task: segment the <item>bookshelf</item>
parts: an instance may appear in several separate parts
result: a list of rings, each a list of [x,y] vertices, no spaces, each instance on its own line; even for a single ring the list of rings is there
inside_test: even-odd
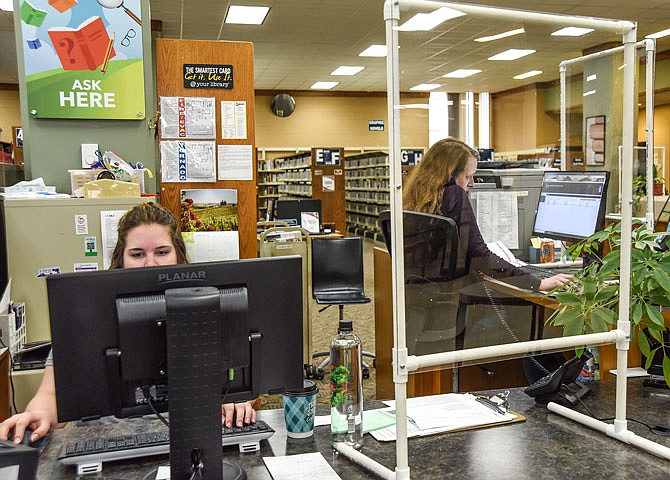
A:
[[[388,153],[377,151],[347,156],[345,160],[345,174],[346,184],[345,189],[347,230],[354,234],[381,240],[381,231],[378,224],[379,212],[390,209],[390,178]],[[403,159],[408,158],[401,167],[404,180],[418,161],[413,153],[409,155],[403,153]],[[422,153],[422,149],[406,150],[406,152],[418,152]]]
[[[283,196],[287,196],[293,198],[312,198],[312,159],[311,152],[305,152],[278,159],[278,165],[281,171],[277,176],[279,183],[278,192]]]
[[[279,192],[279,187],[284,184],[279,178],[283,170],[277,166],[278,160],[274,159],[269,160],[265,159],[258,159],[257,182],[257,192],[258,198],[257,202],[258,208],[258,220],[265,220],[268,205],[268,201],[275,200],[284,195]]]

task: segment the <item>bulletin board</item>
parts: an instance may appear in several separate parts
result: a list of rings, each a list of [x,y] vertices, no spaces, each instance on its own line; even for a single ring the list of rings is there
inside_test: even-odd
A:
[[[159,130],[159,157],[160,202],[179,217],[181,213],[180,196],[182,190],[207,189],[233,189],[237,191],[237,204],[239,219],[239,258],[252,258],[257,256],[256,226],[257,219],[254,75],[253,44],[248,42],[235,42],[165,39],[156,39],[156,63],[157,93],[161,109],[161,124]]]

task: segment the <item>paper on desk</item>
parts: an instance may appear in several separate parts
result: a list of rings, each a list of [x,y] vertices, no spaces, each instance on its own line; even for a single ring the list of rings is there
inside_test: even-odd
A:
[[[422,436],[512,420],[517,417],[511,413],[500,414],[476,401],[476,396],[469,394],[453,394],[448,394],[411,398],[407,399],[408,437]],[[396,439],[395,428],[391,426],[372,432],[371,436],[380,441],[392,441]],[[393,408],[395,401],[383,402]]]
[[[395,416],[386,409],[376,409],[374,410],[368,410],[363,412],[363,433],[367,433],[396,424],[395,423]],[[331,421],[331,415],[324,415],[322,416],[315,416],[315,427],[320,426],[330,425]]]
[[[487,246],[490,251],[499,257],[503,259],[514,266],[519,267],[526,265],[526,263],[516,258],[512,252],[507,247],[502,241],[494,241],[496,242],[487,243]]]
[[[317,478],[320,480],[330,480],[341,479],[327,462],[321,453],[315,452],[311,453],[277,457],[263,457],[266,466],[274,480],[313,480]]]
[[[627,378],[644,377],[649,376],[648,372],[643,368],[641,367],[628,367],[627,370]],[[616,376],[617,375],[617,371],[618,370],[614,369],[613,370],[609,370],[609,374],[610,373]]]

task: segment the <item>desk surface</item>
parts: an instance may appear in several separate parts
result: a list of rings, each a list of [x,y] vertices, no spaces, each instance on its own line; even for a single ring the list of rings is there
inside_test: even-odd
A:
[[[410,478],[421,479],[463,478],[472,479],[598,478],[619,479],[635,478],[642,473],[646,479],[670,478],[670,462],[659,458],[554,414],[525,395],[520,388],[514,388],[510,396],[513,409],[527,417],[526,422],[491,428],[409,439]],[[320,451],[342,479],[370,479],[373,475],[344,457],[333,454],[330,442],[330,429],[326,426],[316,428],[314,437],[302,440],[288,439],[283,429],[283,410],[259,411],[259,417],[274,427],[277,433],[262,443],[260,452],[240,455],[235,447],[224,448],[224,456],[241,464],[245,469],[250,480],[271,478],[262,461],[262,456],[287,455]],[[80,438],[82,433],[110,435],[127,433],[131,427],[125,424],[70,428],[54,431],[51,443],[40,459],[37,479],[76,478],[75,468],[61,465],[56,459],[59,447],[64,443]],[[629,379],[628,416],[651,425],[670,426],[670,391],[642,387],[642,379]],[[135,478],[143,469],[167,462],[165,455],[138,460],[106,463],[100,478],[126,479]],[[614,380],[607,379],[596,383],[594,389],[584,400],[598,417],[608,417],[614,414]],[[363,452],[391,469],[395,467],[395,442],[381,443],[366,434]],[[628,429],[640,435],[670,447],[670,438],[651,435],[646,428],[628,421]],[[149,421],[152,429],[160,429],[159,421]],[[370,402],[370,406],[380,406],[380,402]]]

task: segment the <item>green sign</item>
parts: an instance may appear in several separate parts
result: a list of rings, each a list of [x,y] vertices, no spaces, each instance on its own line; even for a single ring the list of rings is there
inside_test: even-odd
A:
[[[70,0],[26,0],[21,3],[21,24],[29,115],[38,118],[118,119],[144,119],[145,113],[141,8],[139,0],[87,2]],[[123,8],[117,8],[116,2],[123,4]]]

